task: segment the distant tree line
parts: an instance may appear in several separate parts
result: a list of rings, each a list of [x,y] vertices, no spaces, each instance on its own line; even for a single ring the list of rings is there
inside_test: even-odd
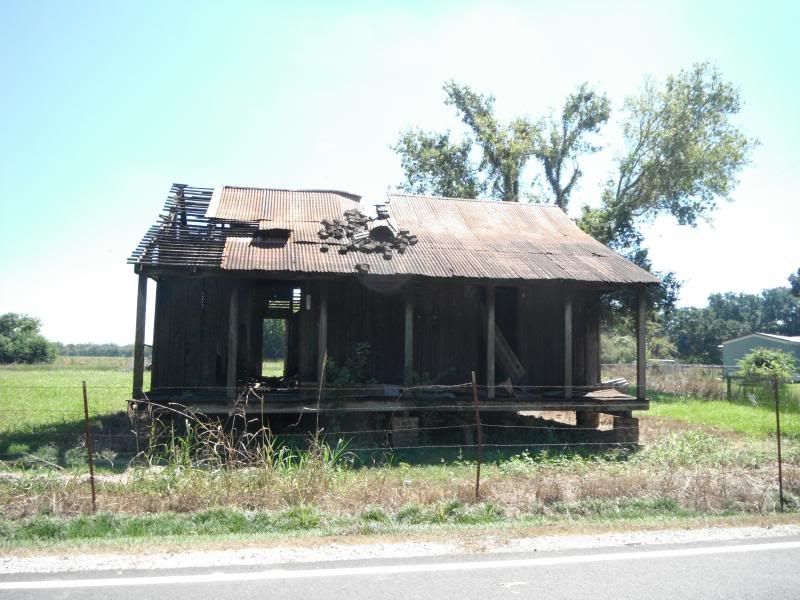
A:
[[[722,364],[722,352],[719,346],[723,341],[753,333],[768,333],[787,336],[800,336],[800,298],[791,287],[776,287],[754,294],[726,292],[709,295],[707,306],[676,308],[673,298],[655,299],[648,314],[648,353],[650,359],[666,359],[673,358],[685,363]],[[636,352],[633,321],[628,310],[613,306],[605,316],[602,339],[602,362],[607,363],[628,363],[635,360]]]
[[[104,343],[100,344],[92,343],[64,344],[57,341],[55,344],[58,354],[64,356],[80,356],[103,357],[132,357],[134,350],[133,344],[122,345],[111,343]]]
[[[792,294],[792,290],[786,286],[764,290],[758,294],[729,293],[713,294],[709,297],[707,306],[703,308],[688,307],[673,310],[665,324],[666,335],[674,345],[676,357],[685,362],[712,364],[721,364],[722,356],[719,345],[725,340],[757,332],[800,337],[800,298]]]

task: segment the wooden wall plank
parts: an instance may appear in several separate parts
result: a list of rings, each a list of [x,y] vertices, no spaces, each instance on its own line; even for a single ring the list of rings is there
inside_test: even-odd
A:
[[[563,361],[564,369],[564,394],[565,398],[571,398],[573,392],[572,388],[573,384],[573,301],[571,295],[567,294],[564,299],[564,357]]]
[[[324,366],[328,352],[328,286],[327,282],[322,282],[319,288],[319,310],[318,325],[317,348],[317,381],[319,382],[323,380]]]
[[[411,385],[414,371],[413,352],[414,320],[414,292],[412,287],[406,290],[404,301],[404,385]]]
[[[239,311],[239,290],[237,286],[233,286],[230,293],[229,300],[228,327],[228,346],[227,369],[226,385],[229,398],[235,398],[236,394],[237,374],[238,327],[239,321],[238,315]]]
[[[133,386],[132,395],[134,399],[143,399],[144,351],[147,299],[147,276],[141,272],[138,276],[135,333],[133,367]]]
[[[646,291],[644,286],[640,286],[638,290],[637,297],[636,329],[637,349],[637,400],[644,400],[646,396],[646,324]]]
[[[496,343],[495,334],[496,320],[495,316],[496,310],[496,305],[495,286],[486,286],[486,374],[487,398],[492,400],[495,396],[495,390],[496,380],[495,371],[496,361],[495,357]]]

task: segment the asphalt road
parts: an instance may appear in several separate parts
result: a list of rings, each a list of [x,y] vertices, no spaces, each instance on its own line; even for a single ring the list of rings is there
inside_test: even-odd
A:
[[[523,598],[617,600],[746,598],[800,599],[800,536],[759,541],[604,549],[588,552],[582,551],[381,560],[344,561],[260,568],[256,567],[144,571],[82,572],[52,575],[0,575],[0,598],[38,599],[42,598],[129,599],[160,598],[200,600],[205,599],[289,599],[366,600],[403,598],[477,600]]]

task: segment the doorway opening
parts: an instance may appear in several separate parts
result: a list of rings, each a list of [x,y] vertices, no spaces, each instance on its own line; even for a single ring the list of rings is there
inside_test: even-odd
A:
[[[261,377],[270,377],[281,378],[287,376],[287,366],[292,350],[292,332],[301,308],[302,290],[289,284],[274,285],[268,294],[262,324]]]
[[[264,318],[262,325],[263,332],[262,351],[262,362],[261,375],[264,377],[283,377],[285,372],[285,367],[288,347],[287,330],[287,319],[281,318]]]

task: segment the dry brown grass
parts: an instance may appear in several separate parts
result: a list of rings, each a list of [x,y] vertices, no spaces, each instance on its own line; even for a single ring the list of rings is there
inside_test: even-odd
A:
[[[203,470],[143,469],[125,481],[112,478],[99,481],[98,506],[105,512],[133,514],[164,512],[193,512],[223,507],[255,511],[273,511],[308,505],[331,515],[354,515],[372,505],[392,514],[409,505],[429,507],[456,500],[464,504],[474,503],[474,468],[468,465],[451,467],[379,468],[339,471],[328,476],[294,476],[257,469],[208,472]],[[595,464],[530,464],[510,471],[494,465],[485,467],[481,501],[492,503],[508,516],[545,513],[554,508],[595,501],[647,500],[668,499],[689,510],[712,513],[727,510],[760,513],[771,510],[776,486],[775,466],[765,465],[754,468],[739,464],[659,464],[643,462],[632,464],[599,461]],[[88,513],[90,501],[85,477],[27,475],[21,478],[6,478],[0,486],[0,502],[4,519],[19,519],[39,515],[75,515]],[[784,468],[784,488],[788,494],[800,495],[800,467],[791,463]]]
[[[685,397],[708,399],[724,399],[726,391],[720,367],[699,365],[650,365],[647,370],[647,387],[649,392],[663,393]],[[603,365],[603,379],[623,377],[629,381],[632,386],[636,384],[636,365]]]

